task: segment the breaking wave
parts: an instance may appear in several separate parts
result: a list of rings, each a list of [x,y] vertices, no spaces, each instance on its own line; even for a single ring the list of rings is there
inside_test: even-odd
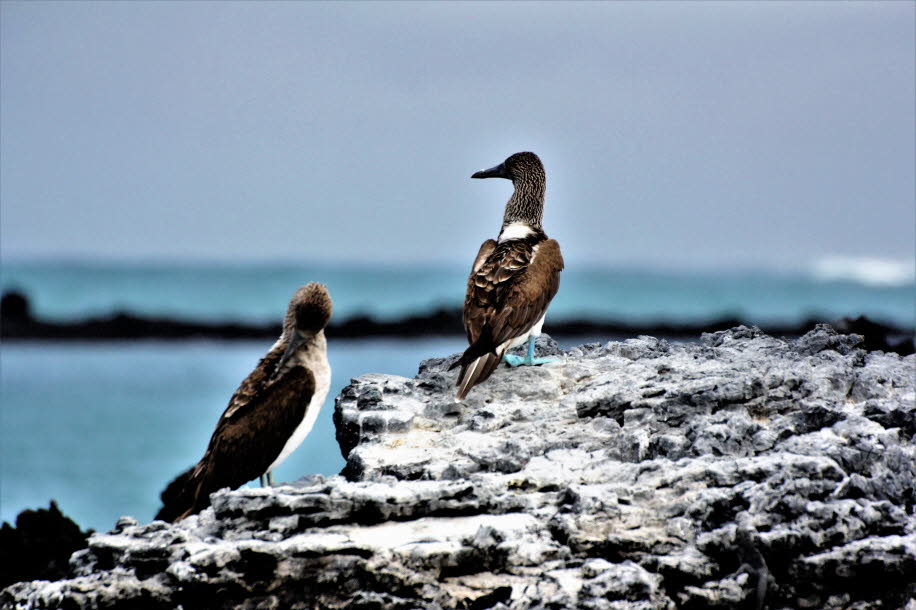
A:
[[[824,281],[851,281],[874,286],[903,286],[916,283],[916,261],[910,261],[873,257],[860,257],[834,256],[820,259],[813,265],[812,274],[814,278]]]

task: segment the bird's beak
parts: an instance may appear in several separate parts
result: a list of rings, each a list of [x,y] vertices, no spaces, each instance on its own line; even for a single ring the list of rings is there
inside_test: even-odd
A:
[[[511,178],[506,170],[505,165],[506,164],[502,163],[489,169],[479,171],[470,176],[473,178],[490,178],[497,177],[509,179]]]
[[[284,366],[289,359],[296,351],[305,339],[299,332],[293,332],[291,337],[289,339],[286,349],[278,362],[276,368],[272,377],[275,377]]]

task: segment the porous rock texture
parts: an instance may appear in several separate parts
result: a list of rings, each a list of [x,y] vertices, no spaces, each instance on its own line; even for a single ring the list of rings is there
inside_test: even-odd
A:
[[[342,477],[309,477],[287,487],[216,492],[212,508],[177,525],[123,518],[111,532],[92,536],[88,548],[73,555],[69,581],[20,583],[2,592],[3,607],[70,608],[309,608],[313,607],[394,608],[916,608],[916,406],[916,358],[858,350],[858,339],[821,327],[793,343],[770,337],[751,327],[704,335],[700,343],[672,344],[649,337],[560,351],[548,337],[539,339],[538,351],[557,360],[545,366],[498,370],[460,405],[452,400],[455,372],[446,370],[454,358],[426,360],[415,379],[373,374],[355,379],[337,399],[334,418],[347,464]]]

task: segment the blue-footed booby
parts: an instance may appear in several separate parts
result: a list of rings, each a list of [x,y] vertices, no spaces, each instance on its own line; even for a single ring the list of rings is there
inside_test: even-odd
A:
[[[164,505],[155,518],[168,521],[179,521],[208,507],[210,494],[224,487],[236,488],[259,476],[262,483],[273,484],[272,471],[295,450],[312,429],[329,389],[331,372],[327,357],[324,330],[331,316],[332,303],[325,286],[313,282],[299,288],[289,302],[281,336],[237,389],[217,424],[204,455],[198,463],[172,481],[160,496]]]
[[[464,400],[471,388],[487,379],[503,359],[511,366],[539,364],[547,360],[534,358],[534,343],[541,330],[549,303],[558,291],[561,271],[564,267],[559,245],[543,232],[542,223],[546,181],[543,165],[533,152],[521,152],[512,155],[499,165],[473,174],[472,178],[505,178],[513,181],[514,191],[506,205],[501,229],[497,240],[488,239],[481,246],[469,276],[463,314],[464,324],[470,346],[452,367],[462,367],[457,382],[456,402]],[[509,349],[521,345],[528,340],[528,352],[525,358],[506,354]]]

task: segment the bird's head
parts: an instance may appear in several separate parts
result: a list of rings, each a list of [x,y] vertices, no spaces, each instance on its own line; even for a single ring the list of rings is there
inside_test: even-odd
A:
[[[471,178],[490,178],[497,177],[504,178],[514,181],[543,181],[545,177],[543,165],[537,155],[531,152],[519,152],[510,156],[502,163],[492,168],[474,173]]]
[[[284,352],[277,364],[273,377],[277,376],[283,369],[287,362],[298,349],[309,342],[314,336],[324,329],[330,319],[332,311],[332,302],[325,285],[313,282],[298,288],[290,301],[284,321],[282,337],[286,344]]]
[[[332,311],[332,302],[329,294],[325,286],[314,281],[297,289],[289,303],[284,325],[284,332],[301,335],[306,338],[316,334],[326,326],[330,319]]]

